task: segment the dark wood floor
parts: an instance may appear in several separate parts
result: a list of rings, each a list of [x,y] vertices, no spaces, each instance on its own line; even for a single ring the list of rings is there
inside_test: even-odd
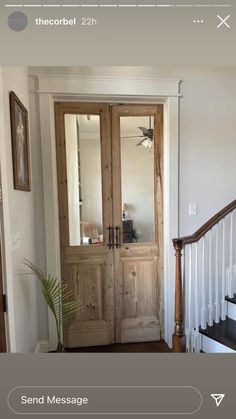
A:
[[[85,353],[83,352],[98,353],[154,353],[169,353],[172,351],[164,341],[159,341],[157,342],[134,343],[126,344],[115,344],[103,346],[89,347],[80,348],[66,349],[67,352],[77,353],[78,352]]]

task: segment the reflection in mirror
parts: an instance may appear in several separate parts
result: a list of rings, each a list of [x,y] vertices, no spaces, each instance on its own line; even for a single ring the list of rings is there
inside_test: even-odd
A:
[[[121,165],[122,199],[122,214],[123,242],[126,243],[154,242],[154,158],[153,135],[154,117],[130,117],[121,117],[120,121],[121,139]]]
[[[70,245],[74,246],[96,244],[103,244],[102,207],[102,185],[101,162],[100,125],[100,117],[97,115],[82,115],[66,114],[65,119],[66,160],[67,168],[68,209],[69,219],[69,237]]]

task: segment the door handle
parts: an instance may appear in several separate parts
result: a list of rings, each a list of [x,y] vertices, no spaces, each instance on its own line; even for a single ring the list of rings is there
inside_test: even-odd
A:
[[[107,246],[109,247],[110,250],[113,246],[114,248],[114,229],[113,227],[109,225],[107,228],[108,232],[108,242]]]
[[[120,227],[116,225],[115,228],[115,247],[118,248],[120,247]]]

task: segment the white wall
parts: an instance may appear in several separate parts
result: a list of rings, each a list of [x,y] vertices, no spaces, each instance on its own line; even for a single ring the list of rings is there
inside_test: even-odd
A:
[[[92,67],[70,68],[32,68],[30,73],[46,74],[50,73],[59,74],[75,74],[95,76],[146,78],[160,77],[167,78],[177,78],[182,80],[180,104],[180,150],[179,207],[180,211],[179,220],[181,235],[192,233],[216,212],[236,197],[236,190],[235,186],[236,172],[235,158],[236,152],[236,120],[235,116],[236,102],[236,67],[207,67],[203,68],[169,67],[124,67]],[[189,202],[196,202],[198,206],[198,215],[189,217],[188,212],[188,206]]]
[[[236,153],[236,143],[235,139],[236,129],[235,109],[236,101],[236,68],[176,68],[120,67],[92,68],[41,68],[31,69],[31,74],[67,74],[97,76],[117,77],[150,78],[174,78],[182,80],[180,106],[179,177],[179,217],[180,235],[192,233],[204,222],[227,203],[235,198],[236,165],[234,161]],[[196,217],[188,217],[188,202],[197,202],[199,212]],[[165,316],[170,316],[170,320],[173,326],[173,293],[171,293],[169,309]],[[168,296],[174,285],[174,274],[168,280]],[[54,90],[53,78],[48,82],[47,89],[50,93],[50,83]],[[173,212],[171,212],[172,221],[170,225],[175,224]],[[172,261],[168,259],[168,267]]]
[[[3,124],[1,131],[1,166],[3,190],[3,205],[5,221],[5,237],[7,268],[6,284],[9,301],[10,350],[14,352],[33,352],[40,340],[47,338],[47,320],[46,309],[39,295],[39,287],[31,276],[25,275],[26,269],[22,263],[22,258],[27,258],[37,263],[44,269],[45,265],[44,224],[42,179],[41,156],[39,137],[39,133],[35,134],[39,127],[39,121],[35,119],[31,120],[30,140],[32,177],[32,192],[26,192],[14,190],[13,185],[12,154],[9,106],[9,92],[13,90],[28,110],[29,107],[28,72],[26,68],[18,67],[1,68],[0,75],[2,86],[0,98],[0,111]],[[11,246],[11,241],[17,236],[18,238],[15,249]]]
[[[236,198],[236,189],[235,185],[236,173],[235,157],[236,153],[236,120],[235,116],[236,102],[236,69],[215,69],[200,72],[192,71],[183,75],[183,80],[180,119],[180,231],[182,235],[191,233],[216,212],[231,201]],[[188,217],[188,202],[197,202],[199,211],[197,217]]]

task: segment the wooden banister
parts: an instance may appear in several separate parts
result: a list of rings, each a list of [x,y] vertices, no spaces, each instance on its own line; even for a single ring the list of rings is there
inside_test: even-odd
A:
[[[182,254],[182,250],[186,245],[191,244],[197,242],[209,231],[218,223],[235,209],[236,209],[236,200],[234,200],[211,218],[200,228],[192,235],[187,236],[173,239],[173,243],[175,251],[176,262],[175,281],[175,327],[173,337],[173,352],[186,352],[185,336],[184,329],[184,319],[182,279],[182,271],[181,264]]]
[[[197,242],[198,241],[210,230],[220,221],[236,208],[236,200],[234,200],[211,218],[201,227],[192,235],[187,236],[179,238],[173,239],[174,246],[175,248],[175,243],[181,243],[183,248],[186,245]]]
[[[176,266],[176,270],[175,275],[176,275],[175,290],[175,328],[173,336],[173,352],[185,352],[185,341],[184,326],[183,303],[182,277],[182,269],[181,265],[182,251],[182,246],[181,242],[176,242],[175,245]]]

